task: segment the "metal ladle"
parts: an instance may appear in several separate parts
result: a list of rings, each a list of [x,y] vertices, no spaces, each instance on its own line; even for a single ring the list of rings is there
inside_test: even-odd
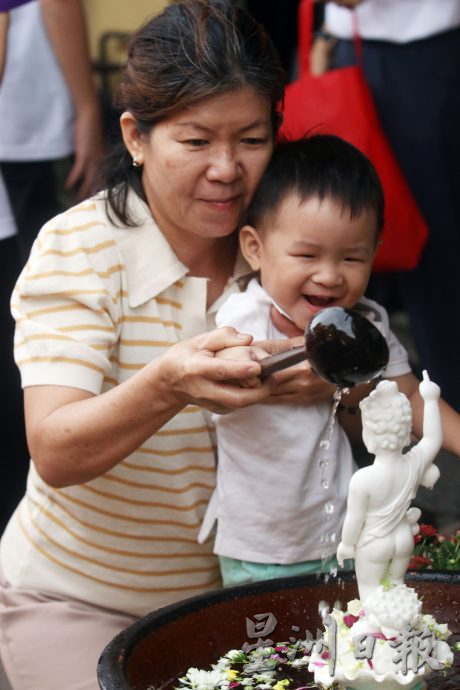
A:
[[[305,344],[270,356],[261,361],[261,377],[265,378],[277,371],[284,369],[307,359],[316,373],[325,380],[341,388],[349,388],[361,383],[369,382],[380,375],[388,363],[389,353],[387,342],[378,329],[365,317],[356,311],[340,307],[332,307],[324,309],[315,315],[305,330]]]

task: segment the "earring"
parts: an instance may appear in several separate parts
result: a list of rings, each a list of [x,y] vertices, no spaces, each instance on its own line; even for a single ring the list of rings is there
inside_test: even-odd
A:
[[[132,166],[136,168],[142,167],[141,166],[142,164],[135,158],[133,158]]]

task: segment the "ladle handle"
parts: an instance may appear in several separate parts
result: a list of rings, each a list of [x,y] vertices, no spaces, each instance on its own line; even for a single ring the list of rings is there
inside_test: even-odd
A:
[[[307,355],[305,345],[301,345],[267,357],[261,360],[261,372],[260,377],[265,378],[278,371],[294,365],[306,359]]]

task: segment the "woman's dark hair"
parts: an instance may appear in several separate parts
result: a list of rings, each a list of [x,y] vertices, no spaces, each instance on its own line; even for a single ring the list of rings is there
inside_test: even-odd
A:
[[[247,86],[270,99],[274,137],[281,121],[280,106],[283,99],[286,77],[275,49],[267,33],[249,14],[229,0],[173,0],[162,13],[154,17],[133,34],[128,47],[128,57],[115,103],[117,110],[132,112],[141,133],[148,133],[154,125],[210,96]],[[109,209],[123,224],[135,225],[129,217],[127,206],[127,193],[131,187],[145,200],[139,169],[132,168],[132,159],[121,142],[115,145],[104,166],[101,181],[106,190]]]
[[[384,196],[382,186],[376,170],[368,158],[353,145],[334,135],[315,135],[292,141],[280,141],[277,146],[270,162],[262,177],[251,204],[245,216],[244,223],[257,228],[266,216],[277,212],[282,201],[290,192],[297,194],[301,203],[315,197],[320,200],[331,199],[338,204],[354,218],[367,209],[374,210],[376,218],[376,238],[383,228],[384,218]]]

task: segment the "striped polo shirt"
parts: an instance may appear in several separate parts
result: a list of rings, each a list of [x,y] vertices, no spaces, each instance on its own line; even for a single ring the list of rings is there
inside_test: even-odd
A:
[[[220,576],[211,541],[199,546],[196,536],[215,481],[215,439],[209,412],[190,404],[138,449],[102,477],[81,485],[55,489],[43,482],[31,462],[26,495],[11,519],[0,545],[1,566],[8,581],[15,587],[55,593],[138,616],[183,598],[220,587]],[[179,261],[152,218],[146,205],[131,191],[128,204],[139,225],[133,228],[117,227],[108,217],[102,193],[54,218],[42,228],[12,296],[12,307],[16,322],[15,355],[24,386],[65,385],[98,394],[120,384],[176,342],[213,328],[215,311],[231,293],[238,290],[237,278],[249,267],[240,259],[222,297],[207,311],[206,306],[207,279],[187,276],[187,268]]]

